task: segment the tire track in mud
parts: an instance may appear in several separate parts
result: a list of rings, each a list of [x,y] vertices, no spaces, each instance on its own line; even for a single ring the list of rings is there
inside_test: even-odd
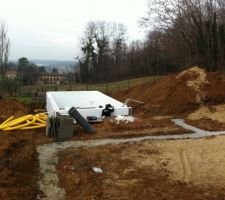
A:
[[[192,178],[192,169],[189,157],[186,151],[187,150],[183,150],[179,152],[180,161],[182,166],[183,175],[182,176],[182,181],[185,182],[191,182]]]

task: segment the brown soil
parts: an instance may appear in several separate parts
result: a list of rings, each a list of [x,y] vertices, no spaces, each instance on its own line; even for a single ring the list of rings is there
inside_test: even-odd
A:
[[[53,141],[45,137],[45,129],[40,129],[42,130],[21,132],[20,131],[12,132],[0,132],[0,166],[1,170],[0,185],[0,199],[36,199],[37,194],[40,194],[37,183],[39,179],[39,168],[36,150],[37,145],[38,145]],[[137,120],[133,123],[124,123],[118,124],[111,118],[107,118],[103,123],[95,124],[94,126],[98,132],[92,135],[85,134],[82,128],[76,125],[76,136],[71,139],[81,140],[102,138],[115,137],[128,137],[145,135],[166,134],[173,134],[183,132],[189,132],[174,125],[170,120],[171,117],[156,118],[150,117],[144,118],[144,116],[138,115]],[[10,100],[1,100],[2,107],[1,114],[2,118],[0,122],[12,115],[19,117],[27,113],[29,109],[14,101]]]
[[[15,117],[19,117],[23,115],[27,114],[29,109],[21,104],[13,100],[5,99],[0,99],[0,122],[2,117],[2,119],[4,119],[9,117],[13,115]]]
[[[225,131],[225,123],[222,123],[216,120],[207,119],[201,118],[203,119],[195,120],[185,120],[187,123],[198,128],[203,129],[201,130],[212,131]]]
[[[124,122],[120,122],[120,124],[116,124],[115,118],[111,117],[105,119],[102,123],[98,123],[94,124],[93,125],[96,131],[94,134],[86,134],[83,129],[82,127],[77,124],[76,124],[74,129],[75,131],[74,138],[71,139],[74,140],[87,140],[91,139],[110,138],[119,138],[134,137],[138,137],[146,135],[162,135],[188,133],[192,133],[191,131],[184,129],[181,127],[176,125],[169,119],[171,119],[170,115],[167,119],[164,115],[164,117],[154,117],[144,116],[138,115],[136,120],[133,122],[126,123]]]
[[[68,149],[61,153],[57,169],[61,187],[65,188],[68,200],[85,199],[108,199],[113,200],[152,199],[156,200],[171,199],[179,199],[186,200],[193,199],[197,200],[216,199],[225,199],[224,184],[225,179],[223,167],[225,163],[224,154],[224,137],[222,138],[216,138],[208,140],[204,139],[198,140],[168,141],[151,141],[132,144],[110,145],[98,147],[73,149]],[[103,170],[103,174],[97,174],[91,168],[94,166],[99,167]]]
[[[168,76],[161,80],[160,80],[153,85],[148,83],[141,85],[135,86],[125,91],[121,91],[115,94],[114,97],[124,102],[126,98],[133,98],[145,102],[145,105],[143,106],[132,104],[131,105],[134,109],[134,113],[149,113],[174,114],[178,114],[188,112],[197,108],[202,104],[206,104],[213,105],[218,104],[225,103],[225,75],[219,72],[213,73],[206,72],[199,68],[195,67],[180,73],[181,74],[176,75],[172,75]]]
[[[46,138],[44,129],[33,131],[16,131],[8,132],[0,131],[0,173],[1,171],[0,180],[0,199],[11,200],[36,199],[39,192],[37,182],[39,179],[39,163],[37,157],[36,146],[51,141]],[[13,100],[0,99],[0,123],[7,118],[11,116],[19,117],[24,115],[28,113],[29,110],[30,109]]]
[[[58,169],[61,186],[65,187],[69,199],[177,199],[224,199],[225,180],[223,167],[225,163],[224,158],[224,137],[207,140],[172,141],[135,143],[135,144],[89,148],[71,149],[61,154]],[[135,122],[116,124],[113,118],[108,118],[102,123],[92,125],[97,129],[95,134],[85,134],[81,126],[75,125],[75,135],[72,140],[82,140],[102,138],[111,138],[130,137],[147,135],[188,133],[190,132],[173,124],[169,119],[175,116],[183,116],[202,106],[209,106],[219,104],[225,104],[225,76],[221,73],[208,73],[198,68],[194,68],[175,75],[168,76],[153,85],[147,83],[113,95],[117,99],[123,101],[127,98],[134,98],[145,102],[145,106],[130,104],[134,110],[134,116],[138,118]],[[35,199],[39,192],[37,182],[39,178],[38,160],[36,150],[37,145],[52,142],[45,135],[45,129],[35,131],[19,132],[6,132],[0,131],[0,199],[9,200]],[[12,100],[0,99],[0,122],[12,115],[18,117],[28,113],[30,109]],[[222,120],[219,109],[216,115],[214,107],[207,117],[201,117],[194,120],[190,118],[188,122],[198,127],[208,130],[225,130],[224,122],[209,117],[215,116]],[[92,165],[103,168],[103,174],[96,174],[90,169]],[[74,170],[63,168],[69,165],[77,166]],[[173,116],[163,116],[171,113]]]
[[[40,145],[51,141],[50,139],[46,138],[44,129],[33,131],[22,131],[24,132],[16,131],[8,132],[0,131],[0,188],[0,199],[9,200],[37,199],[37,194],[39,194],[38,185],[37,181],[39,180],[39,162],[37,158],[37,154],[36,149],[37,145]],[[14,114],[10,112],[14,109],[15,107],[17,111],[16,114],[24,114],[24,111],[21,110],[22,106],[14,101],[12,104],[12,109],[3,114]],[[8,107],[12,101],[7,101],[7,105]],[[20,108],[19,112],[17,109]]]
[[[191,113],[186,117],[186,121],[190,124],[191,124],[199,128],[210,131],[224,131],[225,129],[225,104],[221,104],[223,105],[211,106],[203,106],[198,109],[192,113]]]

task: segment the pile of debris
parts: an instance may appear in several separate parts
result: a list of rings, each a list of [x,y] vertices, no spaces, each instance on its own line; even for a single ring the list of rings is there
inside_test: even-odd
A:
[[[202,69],[197,67],[193,67],[193,68],[186,70],[185,70],[177,75],[176,78],[176,79],[181,80],[185,83],[187,87],[192,88],[196,93],[195,101],[198,103],[200,103],[204,101],[205,97],[204,93],[203,88],[209,84],[208,80],[207,79],[205,70]]]
[[[198,67],[194,67],[181,72],[176,75],[170,75],[160,80],[154,84],[150,83],[146,83],[141,85],[135,86],[125,91],[118,92],[114,97],[119,100],[123,101],[127,98],[134,98],[145,102],[144,109],[140,110],[140,106],[131,105],[136,112],[143,112],[158,111],[163,114],[168,114],[183,113],[198,108],[202,104],[213,105],[218,104],[225,103],[225,74],[218,72],[215,73],[211,72],[206,72],[205,70]]]

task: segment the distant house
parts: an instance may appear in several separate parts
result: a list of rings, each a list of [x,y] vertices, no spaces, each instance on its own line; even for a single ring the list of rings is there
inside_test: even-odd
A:
[[[41,74],[39,81],[40,83],[45,84],[51,84],[53,85],[62,83],[64,80],[64,76],[63,74],[55,73],[45,73]]]
[[[5,74],[5,77],[10,78],[15,78],[17,74],[17,71],[12,69],[8,69]]]

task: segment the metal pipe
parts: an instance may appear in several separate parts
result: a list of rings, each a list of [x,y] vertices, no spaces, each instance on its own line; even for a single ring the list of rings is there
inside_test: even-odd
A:
[[[144,105],[144,102],[133,99],[129,98],[127,98],[123,104],[122,107],[123,107],[128,104],[128,102],[132,101],[138,103],[142,105]]]

